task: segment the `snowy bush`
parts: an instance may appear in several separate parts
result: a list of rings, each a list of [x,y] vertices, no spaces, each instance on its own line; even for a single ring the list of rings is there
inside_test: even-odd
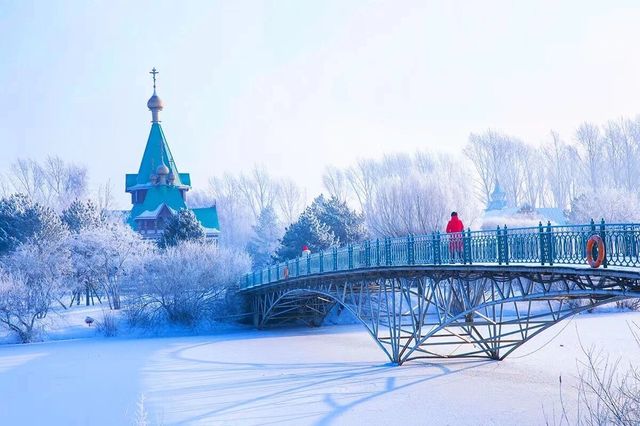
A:
[[[64,291],[63,278],[68,269],[67,256],[63,248],[57,244],[42,245],[26,244],[20,247],[12,254],[3,258],[0,270],[0,324],[16,334],[22,342],[28,342],[33,339],[40,323],[47,315],[53,302],[59,301]]]
[[[11,274],[3,272],[0,276],[0,323],[7,329],[13,333],[24,343],[32,341],[36,332],[39,320],[46,316],[50,306],[50,301],[48,295],[39,288],[33,288],[25,275],[21,274]]]
[[[217,247],[207,243],[196,243],[188,242],[150,254],[145,258],[139,278],[138,295],[131,302],[127,311],[131,322],[145,321],[149,318],[166,318],[169,322],[190,325],[211,314],[221,305],[227,292],[236,289],[241,276],[251,269],[250,257],[245,253]]]
[[[636,298],[631,298],[615,302],[616,307],[619,309],[626,309],[634,311],[640,310],[640,299]]]
[[[570,418],[562,398],[562,377],[560,377],[560,397],[562,408],[560,419],[553,422],[561,425],[603,425],[630,426],[640,424],[640,369],[633,365],[625,366],[621,363],[621,359],[613,359],[605,353],[594,348],[581,348],[587,360],[579,362],[579,384],[577,388],[578,403],[575,418]],[[636,342],[640,347],[640,328],[634,323],[630,328]]]
[[[101,320],[96,321],[96,330],[100,333],[106,337],[115,337],[118,333],[118,320],[115,314],[111,311],[103,311],[103,315]]]

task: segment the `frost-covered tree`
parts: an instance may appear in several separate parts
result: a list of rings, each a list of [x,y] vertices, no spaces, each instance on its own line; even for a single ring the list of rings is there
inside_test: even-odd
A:
[[[603,154],[603,143],[599,127],[591,123],[583,122],[576,131],[575,138],[582,149],[583,153],[583,166],[589,185],[594,189],[601,187],[606,181],[606,176],[602,176],[602,171],[600,166]]]
[[[307,245],[312,252],[326,249],[338,243],[337,239],[327,224],[321,223],[311,207],[307,207],[298,220],[287,228],[281,241],[281,245],[277,252],[277,257],[280,261],[294,258],[300,255],[303,247]]]
[[[368,233],[375,236],[404,236],[410,233],[418,234],[431,232],[444,227],[451,211],[458,211],[465,218],[465,222],[470,223],[476,216],[479,210],[476,198],[470,195],[474,193],[470,167],[461,156],[437,155],[426,152],[419,152],[414,155],[388,155],[379,160],[360,160],[357,164],[346,171],[351,190],[355,194],[363,215]]]
[[[47,315],[53,302],[59,301],[65,289],[64,280],[69,268],[68,256],[63,246],[57,242],[56,243],[22,244],[19,248],[9,255],[4,257],[0,266],[0,324],[17,335],[22,342],[29,342],[34,338],[41,322]]]
[[[109,179],[98,186],[94,194],[98,211],[104,216],[108,216],[108,212],[112,209],[114,202],[113,187],[110,179]]]
[[[214,201],[218,209],[222,231],[219,245],[240,250],[244,250],[254,234],[253,229],[262,210],[269,206],[274,208],[281,226],[286,226],[296,220],[299,215],[304,208],[306,195],[304,191],[291,179],[277,179],[273,177],[262,167],[254,166],[250,173],[237,176],[228,174],[210,179],[209,190],[206,196],[199,194],[188,204],[192,206],[205,200]]]
[[[254,166],[250,173],[240,175],[238,182],[238,186],[240,193],[244,198],[246,203],[251,210],[256,220],[262,210],[268,206],[272,206],[277,197],[279,190],[279,183],[274,179],[270,175],[264,167]]]
[[[83,230],[97,227],[102,223],[103,218],[96,204],[91,200],[82,201],[77,199],[72,202],[67,208],[63,210],[61,217],[62,221],[71,232],[77,233]]]
[[[154,252],[145,258],[139,276],[138,296],[134,306],[143,311],[136,313],[154,317],[159,313],[170,322],[190,325],[205,317],[211,317],[217,305],[221,303],[228,291],[236,288],[242,275],[248,272],[251,266],[250,258],[246,253],[219,247],[204,243],[185,242],[177,246]]]
[[[160,247],[164,247],[175,246],[183,242],[191,241],[194,242],[200,242],[204,241],[206,235],[202,226],[191,209],[181,209],[169,219],[159,242]]]
[[[364,219],[362,215],[350,209],[344,200],[342,201],[335,197],[327,199],[321,194],[312,203],[310,207],[312,211],[321,223],[327,225],[330,232],[332,232],[339,245],[345,245],[351,243],[359,242],[365,239],[367,234],[364,224]]]
[[[450,211],[456,209],[463,215],[464,211],[448,200],[446,189],[435,179],[413,172],[408,178],[389,178],[385,180],[385,185],[379,187],[372,201],[366,206],[367,224],[371,232],[377,236],[404,236],[411,233],[416,234],[423,234],[432,232],[439,229],[443,229]]]
[[[119,222],[112,222],[99,227],[85,230],[68,238],[68,245],[73,261],[73,275],[77,277],[89,277],[97,283],[107,297],[108,302],[111,309],[121,309],[121,290],[124,282],[132,279],[132,272],[137,264],[146,254],[149,249],[148,244],[142,240],[139,234],[135,232],[127,225]]]
[[[349,198],[349,186],[346,172],[334,166],[327,166],[322,178],[323,184],[329,195],[343,201],[347,201]]]
[[[584,194],[577,197],[571,203],[570,219],[572,223],[581,224],[589,223],[590,218],[598,221],[603,218],[609,223],[616,222],[636,222],[640,221],[640,198],[636,192],[631,192],[618,188],[603,188],[596,192],[589,192],[589,195]]]
[[[487,204],[498,180],[506,192],[508,205],[516,206],[522,201],[524,180],[526,176],[526,169],[536,165],[527,163],[527,147],[517,138],[491,130],[478,134],[471,134],[464,154],[471,160],[477,174],[483,201]]]
[[[299,187],[292,179],[282,179],[278,185],[278,191],[275,203],[279,220],[283,226],[287,226],[295,221],[296,219],[303,210],[306,203],[306,192]]]
[[[529,146],[525,149],[523,161],[526,165],[523,169],[523,203],[533,208],[543,205],[546,181],[545,180],[545,171],[542,166],[544,158],[537,148]]]
[[[51,209],[33,201],[24,194],[15,194],[0,200],[0,254],[5,254],[15,249],[19,244],[31,241],[35,243],[57,240],[64,236],[65,228],[57,214]]]
[[[282,232],[278,223],[278,219],[274,210],[271,206],[267,206],[259,215],[257,224],[253,227],[255,234],[249,242],[247,246],[247,251],[251,257],[254,268],[262,268],[270,264],[276,251],[280,244],[279,240],[282,236]]]
[[[200,198],[214,201],[217,207],[220,221],[220,226],[223,231],[220,236],[220,245],[226,247],[232,248],[240,250],[245,248],[252,235],[252,226],[254,222],[252,211],[243,197],[239,196],[240,192],[238,179],[228,173],[223,176],[210,179],[209,186],[209,197],[207,198],[200,196]]]
[[[372,198],[380,176],[381,175],[379,165],[375,160],[367,159],[360,159],[355,165],[348,168],[345,172],[346,178],[350,187],[357,199],[360,209],[363,210],[367,204]]]
[[[7,190],[12,193],[22,193],[27,195],[36,202],[52,208],[58,212],[65,208],[71,200],[84,197],[87,192],[87,171],[85,167],[68,163],[56,156],[49,156],[42,163],[31,159],[19,159],[12,165],[8,180],[10,188]]]

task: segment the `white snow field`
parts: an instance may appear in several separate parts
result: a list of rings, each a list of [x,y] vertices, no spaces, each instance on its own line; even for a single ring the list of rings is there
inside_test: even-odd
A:
[[[628,328],[630,321],[640,322],[640,312],[609,312],[582,315],[569,322],[561,323],[522,347],[505,361],[438,360],[410,362],[399,367],[389,365],[383,354],[363,329],[356,325],[327,326],[313,329],[239,330],[208,336],[132,339],[99,337],[31,344],[0,346],[0,419],[1,425],[136,425],[136,404],[144,395],[148,424],[261,425],[273,424],[318,425],[404,424],[427,425],[538,425],[559,418],[559,377],[562,376],[564,401],[572,407],[576,401],[577,359],[583,359],[577,335],[585,346],[597,345],[615,356],[636,360],[640,352]]]

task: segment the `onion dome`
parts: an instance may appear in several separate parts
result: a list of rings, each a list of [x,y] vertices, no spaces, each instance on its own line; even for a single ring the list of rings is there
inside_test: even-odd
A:
[[[170,173],[170,169],[164,164],[159,165],[156,172],[158,176],[165,176],[169,174]]]
[[[163,102],[154,90],[153,94],[149,99],[147,103],[147,107],[152,111],[155,109],[162,111],[164,106]]]

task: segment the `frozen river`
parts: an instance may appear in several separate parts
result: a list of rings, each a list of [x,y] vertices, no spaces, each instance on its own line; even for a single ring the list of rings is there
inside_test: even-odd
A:
[[[432,424],[445,425],[542,424],[559,416],[559,377],[562,376],[565,402],[574,407],[576,398],[577,359],[584,359],[577,336],[585,346],[597,345],[615,355],[631,358],[640,354],[627,325],[632,321],[640,322],[640,313],[614,313],[583,314],[570,322],[561,323],[525,345],[504,361],[433,360],[428,362],[412,361],[400,367],[389,366],[384,355],[361,327],[354,325],[316,328],[258,331],[236,331],[208,336],[139,339],[99,338],[0,346],[0,423],[8,425],[119,425],[136,424],[137,403],[143,398],[149,424],[263,425],[268,424]]]

